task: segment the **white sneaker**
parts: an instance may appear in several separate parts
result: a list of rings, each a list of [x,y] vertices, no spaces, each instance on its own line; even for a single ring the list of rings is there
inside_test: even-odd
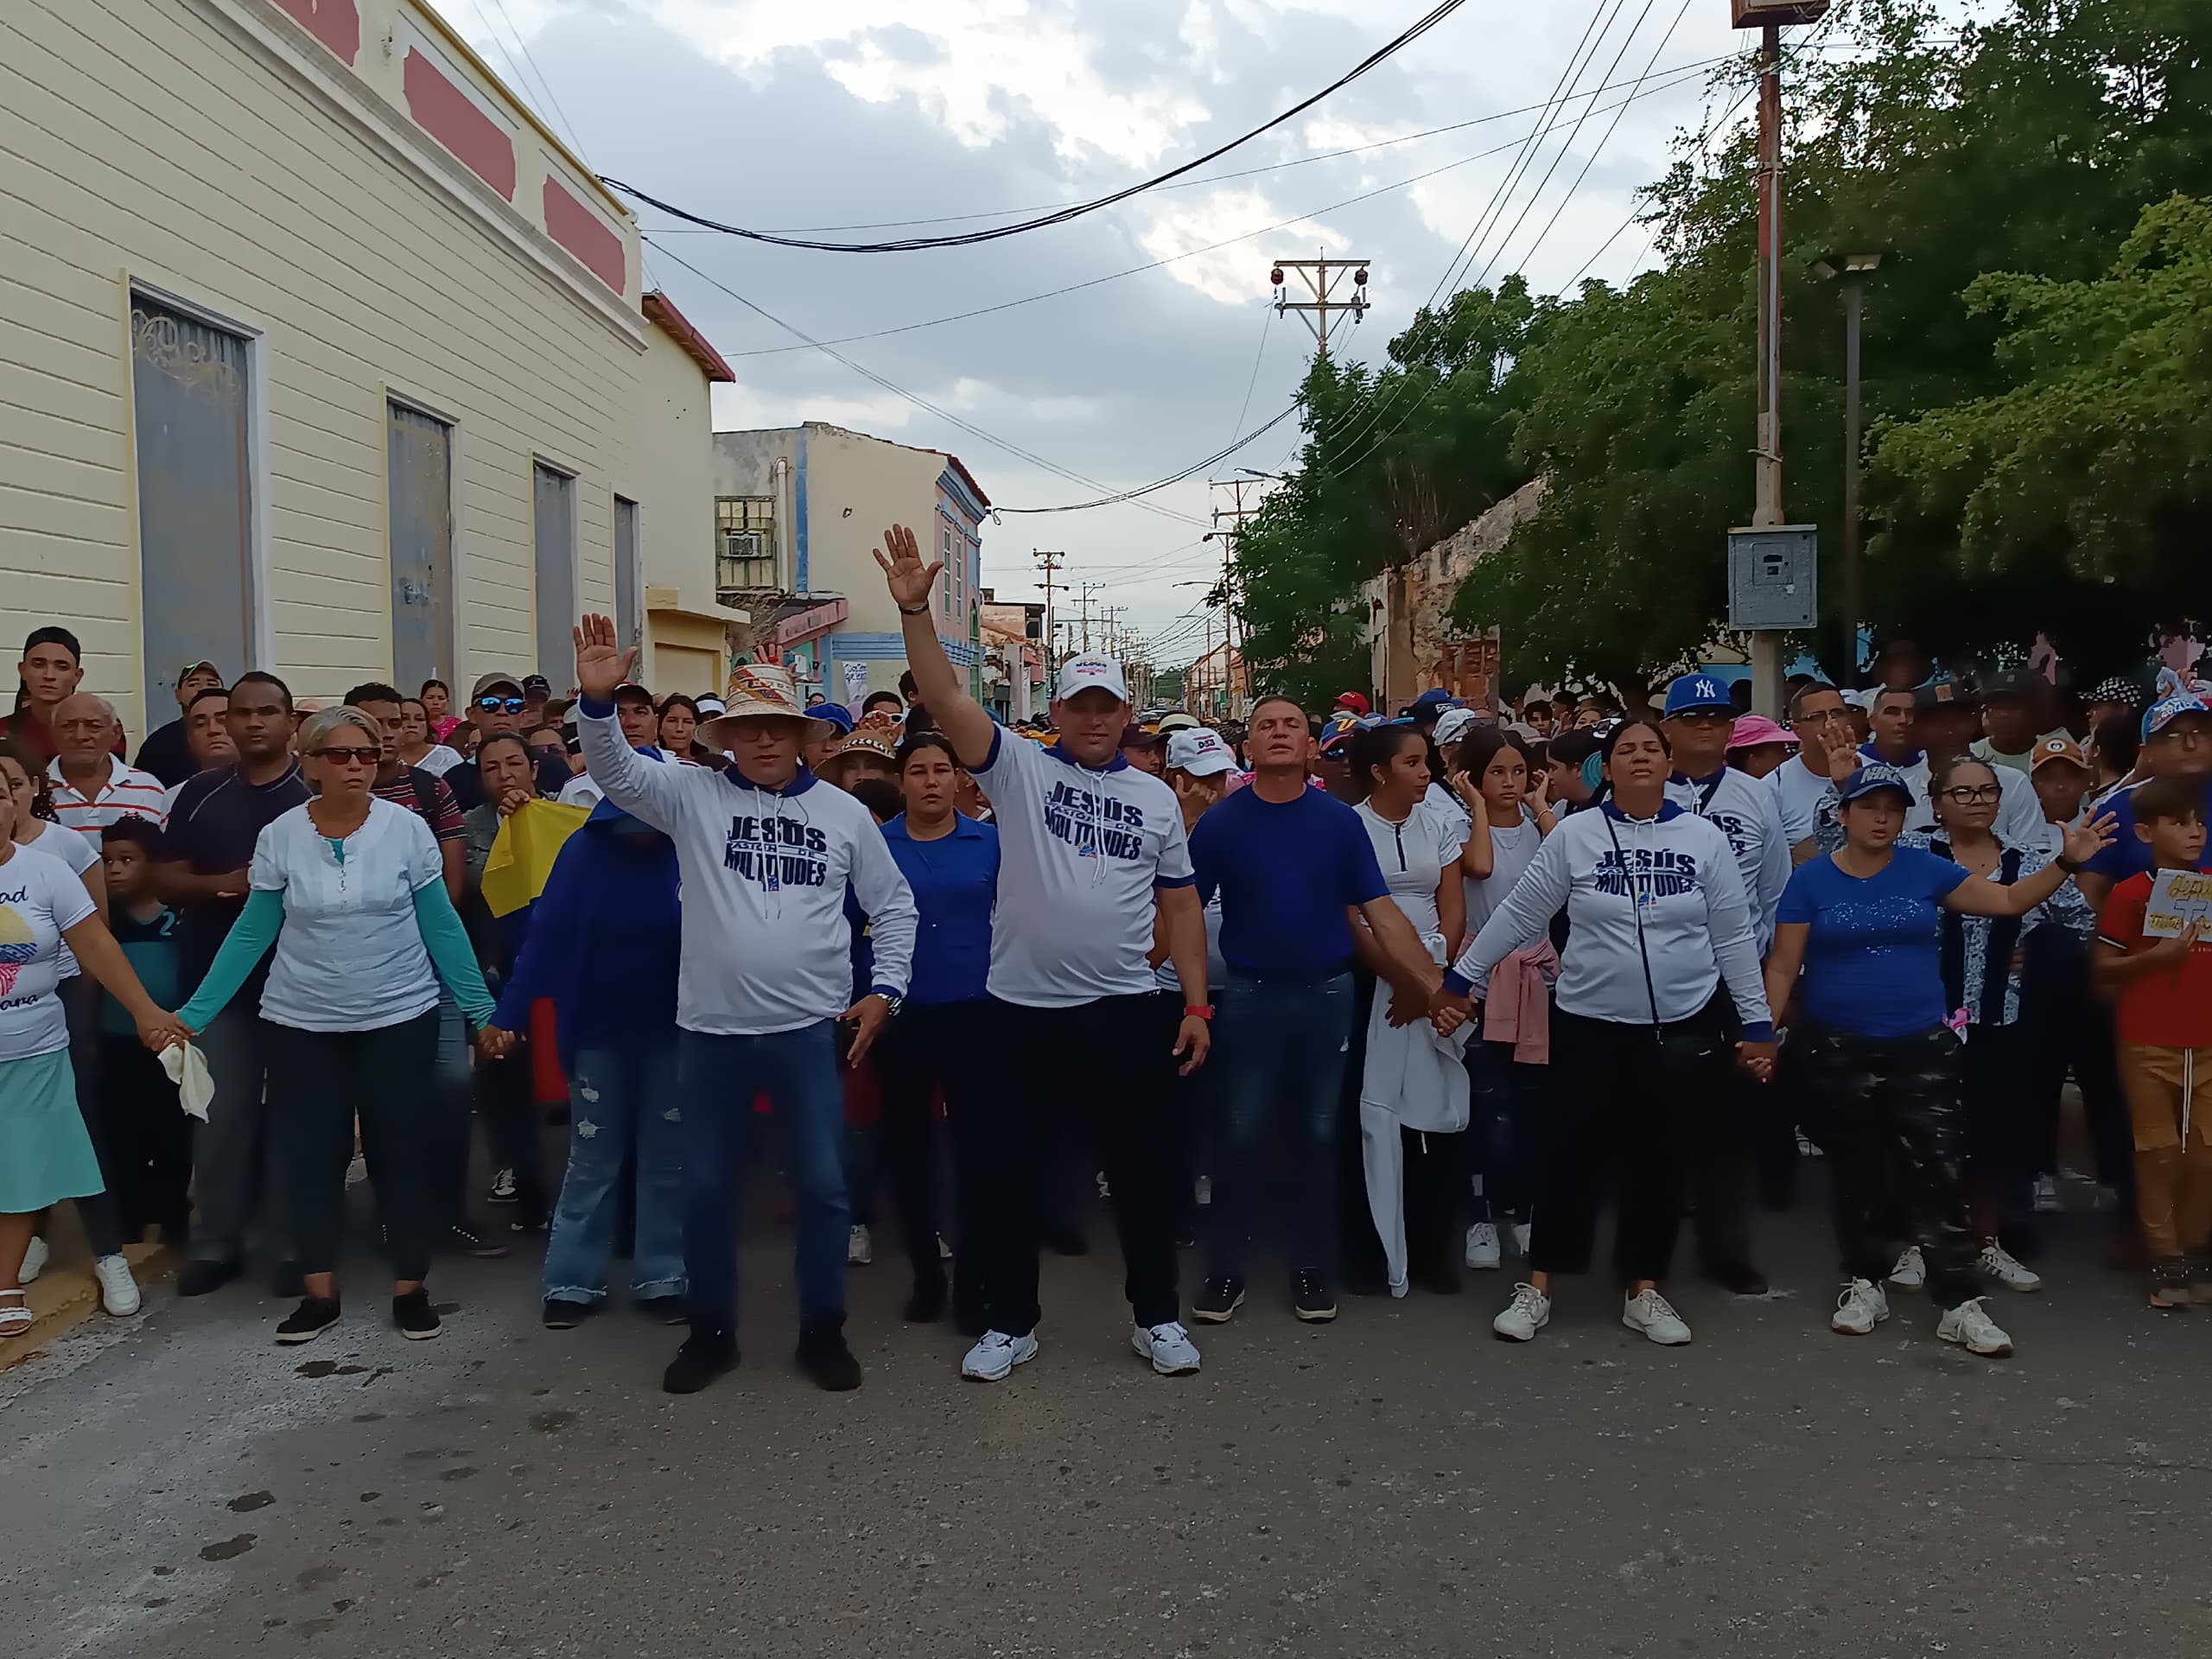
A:
[[[995,1382],[1005,1379],[1014,1367],[1036,1357],[1039,1345],[1033,1332],[1017,1338],[994,1330],[987,1332],[968,1352],[962,1362],[962,1376],[968,1380]]]
[[[1529,1222],[1516,1222],[1510,1224],[1509,1232],[1515,1253],[1524,1258],[1529,1254],[1529,1246],[1532,1227]]]
[[[1796,1135],[1799,1155],[1803,1158],[1818,1159],[1824,1157],[1823,1149],[1800,1131]]]
[[[2033,1209],[2036,1213],[2054,1213],[2062,1211],[2063,1207],[2060,1196],[2057,1180],[2054,1175],[2046,1174],[2037,1177],[2034,1184]]]
[[[938,1236],[938,1256],[941,1261],[952,1259],[954,1253],[951,1246],[940,1232]]]
[[[1647,1289],[1625,1299],[1621,1322],[1629,1328],[1641,1332],[1649,1340],[1662,1345],[1683,1345],[1693,1340],[1690,1329],[1657,1290]]]
[[[1172,1321],[1150,1327],[1133,1326],[1132,1347],[1138,1355],[1148,1360],[1155,1372],[1161,1375],[1191,1374],[1200,1370],[1201,1356],[1182,1323]]]
[[[1878,1325],[1891,1317],[1885,1291],[1863,1278],[1855,1278],[1844,1287],[1831,1320],[1831,1328],[1840,1334],[1869,1335]]]
[[[1470,1226],[1465,1236],[1465,1265],[1471,1269],[1492,1270],[1499,1268],[1502,1263],[1502,1250],[1497,1228],[1490,1222],[1481,1222]]]
[[[872,1262],[872,1241],[869,1229],[866,1225],[855,1225],[849,1228],[848,1262],[849,1265],[869,1265]]]
[[[1551,1313],[1551,1298],[1526,1282],[1516,1284],[1511,1302],[1492,1321],[1493,1334],[1504,1340],[1527,1342],[1548,1323]]]
[[[1915,1291],[1922,1289],[1926,1283],[1926,1272],[1922,1251],[1919,1246],[1910,1246],[1902,1251],[1887,1278],[1887,1285],[1898,1289]]]
[[[141,1308],[141,1294],[126,1258],[118,1253],[97,1258],[93,1271],[99,1286],[102,1306],[105,1313],[119,1318],[136,1314]]]
[[[49,1260],[48,1246],[41,1236],[34,1235],[29,1243],[17,1274],[19,1285],[28,1286],[39,1277]]]
[[[1977,1258],[1976,1269],[1983,1275],[2014,1291],[2030,1293],[2040,1291],[2044,1282],[2039,1275],[2020,1262],[1999,1243],[1993,1241],[1986,1244]]]
[[[1202,1207],[1210,1206],[1212,1200],[1212,1182],[1210,1175],[1199,1175],[1194,1180],[1194,1199],[1196,1205]]]
[[[1964,1346],[1969,1352],[1987,1357],[2007,1357],[2014,1352],[2011,1337],[1989,1319],[1983,1306],[1983,1299],[1975,1298],[1942,1313],[1936,1332],[1940,1339]]]

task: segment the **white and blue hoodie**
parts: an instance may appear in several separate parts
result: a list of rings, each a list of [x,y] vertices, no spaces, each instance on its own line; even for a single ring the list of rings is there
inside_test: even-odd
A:
[[[1754,931],[1762,956],[1771,947],[1780,899],[1793,868],[1791,842],[1783,824],[1779,793],[1773,785],[1735,767],[1725,766],[1711,776],[1694,779],[1677,771],[1666,785],[1665,798],[1716,825],[1726,837],[1752,909]]]
[[[1556,990],[1559,1007],[1577,1016],[1625,1025],[1649,1025],[1654,1015],[1667,1025],[1692,1018],[1707,1006],[1724,976],[1749,1041],[1773,1039],[1751,906],[1727,837],[1715,824],[1668,801],[1652,820],[1631,819],[1609,800],[1599,808],[1566,818],[1544,842],[1529,868],[1445,978],[1446,987],[1462,995],[1484,996],[1498,961],[1542,937],[1553,916],[1565,907],[1570,927]],[[1647,992],[1643,955],[1649,962],[1650,988]]]
[[[682,1029],[715,1034],[762,1035],[807,1027],[844,1013],[853,993],[852,928],[843,910],[848,884],[870,922],[874,990],[891,997],[905,995],[919,913],[912,893],[868,808],[842,790],[822,785],[802,766],[792,783],[779,790],[753,785],[738,771],[658,763],[629,747],[613,716],[613,707],[586,698],[577,706],[579,734],[589,772],[611,802],[671,836],[678,859],[683,909],[677,1021]],[[623,963],[601,964],[594,971],[620,974]]]

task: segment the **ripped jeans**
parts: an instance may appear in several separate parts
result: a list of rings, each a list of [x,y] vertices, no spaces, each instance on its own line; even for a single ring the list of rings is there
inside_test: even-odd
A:
[[[593,1304],[604,1298],[618,1205],[617,1188],[630,1147],[635,1146],[635,1239],[632,1264],[632,1294],[639,1300],[685,1294],[683,1229],[685,1199],[683,1147],[675,1045],[665,1041],[628,1050],[581,1048],[574,1057],[568,1165],[551,1223],[543,1270],[546,1299]]]

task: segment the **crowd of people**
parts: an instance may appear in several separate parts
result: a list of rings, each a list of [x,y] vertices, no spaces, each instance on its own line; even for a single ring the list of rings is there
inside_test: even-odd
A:
[[[540,675],[482,674],[457,708],[448,686],[366,683],[311,709],[274,675],[190,664],[175,678],[178,714],[125,760],[121,726],[64,627],[29,636],[0,769],[0,1338],[22,1333],[54,1205],[75,1205],[109,1313],[140,1306],[126,1248],[157,1229],[189,1297],[221,1292],[258,1249],[290,1309],[274,1338],[308,1343],[340,1319],[349,1170],[360,1160],[402,1334],[440,1333],[426,1282],[440,1252],[491,1256],[543,1234],[542,1324],[573,1331],[607,1306],[619,1259],[638,1309],[684,1332],[663,1386],[695,1393],[739,1362],[738,1249],[760,1117],[774,1122],[796,1255],[799,1367],[826,1390],[858,1388],[845,1291],[888,1209],[911,1280],[905,1319],[964,1333],[963,1377],[997,1382],[1039,1356],[1041,1251],[1079,1251],[1093,1183],[1114,1219],[1134,1352],[1162,1376],[1200,1368],[1192,1327],[1236,1319],[1268,1260],[1297,1319],[1333,1320],[1341,1294],[1459,1294],[1468,1273],[1513,1271],[1493,1332],[1528,1342],[1550,1323],[1561,1279],[1588,1274],[1607,1213],[1624,1325],[1661,1345],[1693,1339],[1666,1291],[1686,1218],[1703,1276],[1736,1294],[1763,1294],[1754,1217],[1792,1206],[1808,1158],[1824,1159],[1840,1277],[1831,1328],[1864,1336],[1924,1290],[1940,1339],[1986,1357],[2011,1352],[1991,1291],[2030,1292],[2057,1186],[2061,1090],[2077,1084],[2115,1257],[2162,1312],[2212,1301],[2212,888],[2201,880],[2212,800],[2212,697],[2195,681],[2116,678],[2075,700],[2024,671],[1972,682],[1897,658],[1869,690],[1795,681],[1784,723],[1751,715],[1721,677],[1692,671],[1642,704],[1536,693],[1491,710],[1432,690],[1390,715],[1350,691],[1322,714],[1264,695],[1236,722],[1138,715],[1119,664],[1084,652],[1058,667],[1049,725],[1003,726],[972,696],[935,632],[936,564],[897,526],[877,556],[902,620],[908,675],[853,709],[805,697],[779,664],[741,665],[720,697],[652,692],[604,616],[577,626],[571,701]],[[556,849],[519,903],[509,893],[522,844],[554,823]],[[181,1103],[197,1060],[211,1082],[199,1122]],[[549,1114],[567,1120],[566,1159],[544,1158]],[[472,1192],[476,1124],[492,1179]]]

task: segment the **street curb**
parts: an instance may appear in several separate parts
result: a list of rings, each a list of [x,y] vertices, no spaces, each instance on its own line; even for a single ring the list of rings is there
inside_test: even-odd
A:
[[[45,1352],[52,1341],[68,1333],[100,1312],[98,1284],[88,1264],[49,1269],[26,1288],[28,1302],[35,1316],[32,1327],[22,1336],[0,1345],[0,1373]],[[143,1289],[167,1274],[174,1263],[163,1245],[141,1243],[127,1246],[124,1252]]]

